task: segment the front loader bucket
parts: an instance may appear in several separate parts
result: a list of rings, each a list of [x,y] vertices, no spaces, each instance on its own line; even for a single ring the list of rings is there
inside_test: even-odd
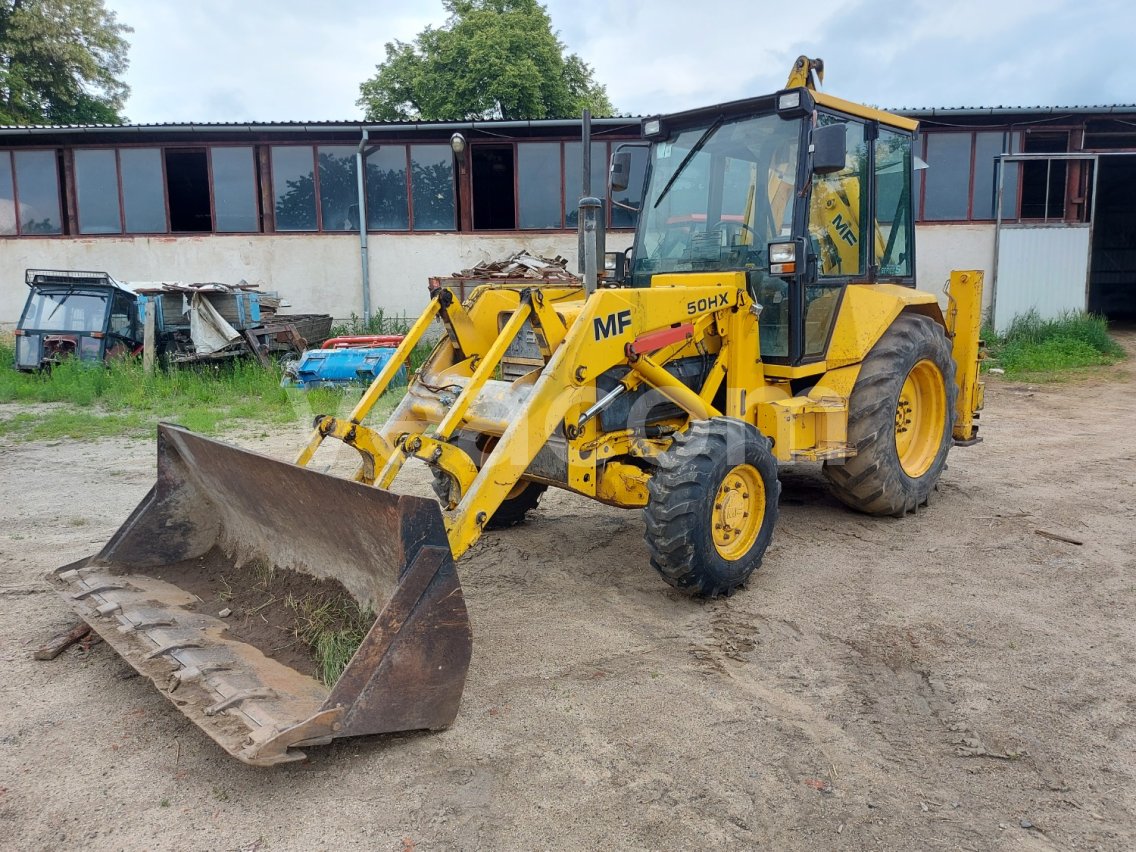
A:
[[[224,749],[247,764],[266,765],[304,758],[298,747],[327,743],[336,737],[447,727],[456,716],[471,653],[471,628],[438,505],[432,500],[398,495],[274,460],[164,424],[158,426],[157,483],[99,554],[56,570],[52,577],[77,613]],[[336,682],[326,685],[318,679],[315,659],[291,627],[347,607],[365,624],[371,612],[378,615]]]

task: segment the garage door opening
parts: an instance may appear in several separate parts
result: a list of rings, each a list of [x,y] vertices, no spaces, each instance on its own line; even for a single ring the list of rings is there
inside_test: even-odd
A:
[[[1131,204],[1136,192],[1136,155],[1100,157],[1099,176],[1089,282],[1089,311],[1107,316],[1111,320],[1136,321],[1136,208]]]

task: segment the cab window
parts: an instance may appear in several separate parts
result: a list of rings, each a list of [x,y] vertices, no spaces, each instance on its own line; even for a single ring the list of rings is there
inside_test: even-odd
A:
[[[845,277],[862,275],[865,267],[862,239],[867,197],[863,190],[866,180],[868,157],[864,126],[861,122],[840,119],[820,112],[817,122],[822,125],[843,121],[847,126],[847,158],[845,168],[839,172],[813,176],[808,228],[810,244],[817,261],[817,272],[820,277]]]
[[[116,292],[113,298],[108,330],[111,334],[129,338],[135,338],[135,316],[134,305],[125,294]]]
[[[912,137],[881,128],[875,144],[875,168],[876,186],[874,260],[880,277],[910,277],[912,273],[911,246],[913,242],[913,222],[911,214]]]

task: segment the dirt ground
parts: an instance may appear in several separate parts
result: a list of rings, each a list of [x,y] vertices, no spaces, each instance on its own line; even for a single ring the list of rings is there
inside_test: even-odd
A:
[[[416,849],[1134,849],[1136,836],[1136,380],[1124,365],[1102,376],[1056,385],[990,384],[980,446],[954,450],[937,499],[921,514],[901,520],[855,516],[830,499],[814,466],[784,467],[781,521],[761,572],[734,598],[701,604],[672,593],[649,567],[640,516],[550,491],[530,525],[487,535],[459,567],[475,633],[474,656],[458,720],[444,733],[357,738],[310,750],[310,761],[271,770],[249,768],[227,756],[105,645],[36,663],[29,650],[73,619],[41,578],[50,569],[98,550],[153,482],[153,446],[147,441],[0,443],[0,846],[15,849]],[[229,440],[287,459],[302,443],[307,412],[297,412],[297,427],[270,435],[235,433]],[[1077,546],[1037,535],[1038,529],[1083,541]],[[421,475],[408,487],[428,494]]]

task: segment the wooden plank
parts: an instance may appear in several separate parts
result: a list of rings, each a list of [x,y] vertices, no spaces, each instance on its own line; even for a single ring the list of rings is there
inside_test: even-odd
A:
[[[58,634],[34,652],[33,657],[37,660],[52,660],[59,656],[64,650],[85,637],[91,630],[90,626],[84,622],[79,622],[67,632]]]

